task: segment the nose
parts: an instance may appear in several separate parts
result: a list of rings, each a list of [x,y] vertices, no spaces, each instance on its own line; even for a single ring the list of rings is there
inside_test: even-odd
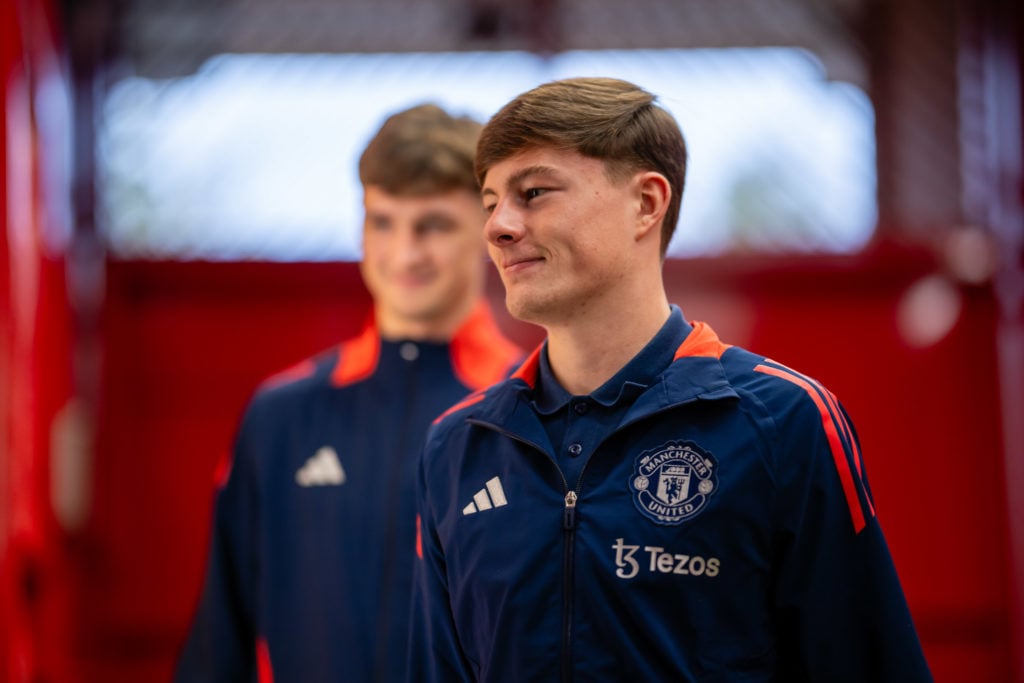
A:
[[[485,237],[490,244],[500,247],[507,246],[520,240],[524,233],[524,226],[518,211],[504,201],[500,201],[494,207],[485,224],[484,231]]]
[[[402,226],[402,229],[396,229],[394,232],[394,239],[391,244],[391,248],[394,260],[397,264],[404,265],[408,265],[418,263],[422,258],[424,253],[422,241],[419,235],[413,226]]]

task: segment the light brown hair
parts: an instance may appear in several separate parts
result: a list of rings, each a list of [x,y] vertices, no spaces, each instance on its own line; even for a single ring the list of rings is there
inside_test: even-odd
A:
[[[363,186],[376,185],[392,196],[423,196],[443,193],[458,189],[466,189],[476,194],[478,186],[473,167],[475,148],[482,125],[468,117],[454,117],[435,104],[423,104],[391,115],[368,144],[359,161],[359,177]]]
[[[673,193],[662,225],[661,250],[663,257],[676,227],[684,187],[687,153],[684,137],[675,119],[655,102],[655,96],[627,81],[608,78],[572,78],[544,84],[520,95],[504,106],[485,126],[477,146],[475,170],[478,182],[482,184],[487,171],[495,164],[530,148],[547,147],[570,150],[605,162],[607,172],[612,179],[622,180],[638,171],[652,170],[665,176]]]

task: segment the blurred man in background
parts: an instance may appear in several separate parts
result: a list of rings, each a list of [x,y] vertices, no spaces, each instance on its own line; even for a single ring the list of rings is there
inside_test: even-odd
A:
[[[180,658],[176,680],[182,683],[268,680],[378,682],[404,680],[412,566],[415,555],[414,462],[429,422],[462,397],[507,376],[520,351],[500,334],[483,299],[485,265],[481,233],[484,220],[472,163],[480,124],[467,118],[455,118],[434,105],[423,105],[392,115],[368,145],[359,162],[365,209],[361,273],[373,300],[373,315],[360,334],[266,382],[255,394],[243,417],[229,467],[218,484],[207,574],[194,622]]]
[[[488,221],[484,232],[513,316],[545,327],[547,339],[511,378],[453,408],[431,430],[421,463],[420,517],[411,680],[435,683],[526,681],[840,681],[908,683],[931,680],[877,517],[852,424],[834,396],[818,383],[782,365],[719,340],[708,324],[688,321],[668,300],[662,279],[663,258],[676,225],[685,177],[686,146],[677,124],[650,93],[622,80],[591,78],[551,82],[519,96],[493,116],[481,135],[476,162]]]

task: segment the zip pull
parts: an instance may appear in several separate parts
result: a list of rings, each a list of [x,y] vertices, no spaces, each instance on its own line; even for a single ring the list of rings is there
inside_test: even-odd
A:
[[[577,495],[575,491],[571,490],[566,493],[565,500],[564,523],[564,529],[569,530],[573,529],[575,525],[575,514],[577,498]]]

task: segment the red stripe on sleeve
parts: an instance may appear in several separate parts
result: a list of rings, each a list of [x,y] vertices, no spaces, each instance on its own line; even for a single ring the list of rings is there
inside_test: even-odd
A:
[[[233,462],[233,452],[229,450],[224,452],[216,464],[214,472],[214,481],[216,489],[221,489],[226,486],[231,473]]]
[[[258,638],[256,650],[257,658],[257,672],[258,683],[273,683],[274,678],[270,658],[268,645],[265,638]]]
[[[469,396],[465,399],[457,403],[446,410],[433,421],[433,424],[437,424],[450,414],[455,412],[461,409],[475,404],[481,401],[485,396],[485,392],[481,390]]]
[[[421,516],[417,513],[416,520],[416,553],[418,558],[422,560],[424,556],[423,553],[422,532],[421,525]]]
[[[858,477],[863,484],[863,472],[861,451],[847,419],[839,408],[838,401],[833,393],[818,384],[819,387],[831,406],[833,413],[839,421],[844,435],[853,455],[854,465],[856,469]],[[875,511],[870,497],[865,490],[865,497],[871,517],[875,515]]]
[[[315,363],[311,360],[307,359],[266,379],[263,383],[263,387],[270,387],[277,386],[306,378],[310,376],[314,373],[316,368]]]
[[[871,517],[875,515],[873,504],[863,484],[863,471],[861,451],[854,436],[848,420],[840,408],[837,399],[834,394],[824,387],[821,383],[777,362],[771,362],[793,375],[802,379],[815,387],[827,403],[831,411],[834,420],[838,421],[838,425],[842,430],[842,435],[851,452],[858,479],[861,483],[861,487],[865,489],[865,499]]]
[[[828,407],[822,397],[808,381],[779,368],[759,364],[754,370],[781,378],[799,386],[807,393],[818,408],[844,493],[851,516],[855,533],[859,533],[866,525],[864,514],[859,499],[856,486],[836,424]]]

